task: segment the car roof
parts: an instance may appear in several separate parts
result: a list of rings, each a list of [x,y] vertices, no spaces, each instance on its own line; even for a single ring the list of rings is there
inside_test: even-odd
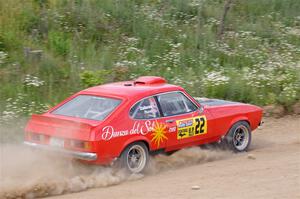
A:
[[[78,93],[81,94],[92,94],[122,98],[133,98],[131,97],[138,98],[145,97],[153,95],[160,93],[172,91],[181,91],[185,90],[182,87],[170,84],[167,84],[165,80],[164,79],[160,77],[145,76],[137,79],[133,81],[118,82],[114,83],[106,84],[89,88]]]

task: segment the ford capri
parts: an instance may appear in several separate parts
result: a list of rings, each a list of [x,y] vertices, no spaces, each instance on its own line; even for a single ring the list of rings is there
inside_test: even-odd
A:
[[[235,152],[247,151],[251,142],[251,132],[261,124],[262,118],[262,109],[254,105],[215,99],[194,98],[179,86],[168,84],[164,78],[153,76],[144,76],[131,81],[112,83],[89,88],[76,93],[45,113],[38,115],[32,115],[25,129],[25,145],[44,151],[51,151],[57,154],[66,155],[84,162],[92,164],[110,164],[116,161],[129,172],[138,173],[145,171],[150,155],[157,152],[172,152],[183,148],[217,142],[222,143]]]

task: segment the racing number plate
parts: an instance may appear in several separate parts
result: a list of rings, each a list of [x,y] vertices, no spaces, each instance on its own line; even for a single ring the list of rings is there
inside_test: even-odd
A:
[[[64,140],[62,139],[57,138],[53,137],[51,137],[50,140],[50,145],[53,146],[63,148],[64,146]]]
[[[177,125],[178,132],[177,133],[177,139],[182,139],[191,137],[199,135],[202,135],[207,133],[207,120],[205,116],[199,116],[191,118],[176,121]]]

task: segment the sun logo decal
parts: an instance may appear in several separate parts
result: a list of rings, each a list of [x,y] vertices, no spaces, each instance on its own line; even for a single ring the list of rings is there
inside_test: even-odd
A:
[[[151,136],[153,136],[151,140],[151,142],[153,142],[159,147],[161,143],[162,141],[163,143],[163,141],[168,139],[165,134],[166,134],[166,132],[167,126],[161,123],[158,123],[156,120],[155,125],[154,127],[153,127]]]

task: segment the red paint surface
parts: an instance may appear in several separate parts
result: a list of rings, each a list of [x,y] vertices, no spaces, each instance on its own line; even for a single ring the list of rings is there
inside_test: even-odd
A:
[[[201,105],[181,88],[181,87],[164,83],[164,79],[157,77],[142,77],[134,81],[122,82],[103,85],[90,88],[79,92],[65,100],[45,113],[40,115],[33,115],[26,127],[26,141],[35,142],[42,144],[48,145],[50,137],[57,137],[65,140],[65,148],[69,150],[95,152],[99,155],[97,160],[90,163],[103,164],[108,163],[115,158],[119,156],[124,149],[131,143],[138,141],[144,141],[149,147],[150,151],[161,149],[168,151],[180,149],[189,146],[198,145],[217,141],[226,134],[232,125],[237,122],[243,120],[248,122],[253,130],[257,128],[262,118],[262,109],[256,106],[247,104],[230,104],[218,106],[204,106],[204,110],[201,114],[199,110],[194,112],[170,117],[164,117],[148,120],[136,120],[129,117],[129,110],[138,101],[146,97],[162,93],[176,91],[180,91],[187,95],[199,108]],[[121,104],[103,121],[98,121],[50,114],[53,110],[75,97],[83,94],[99,96],[121,99]],[[202,135],[181,139],[177,139],[177,128],[176,121],[194,117],[204,114],[207,120],[207,133]],[[151,142],[152,136],[151,126],[155,122],[162,123],[167,126],[166,133],[167,138],[158,146]],[[90,145],[90,149],[72,148],[68,144],[72,140],[88,141]],[[115,132],[119,132],[120,136],[105,140],[102,138],[107,138],[111,137],[103,134],[108,132],[103,130],[112,127]],[[41,141],[32,140],[32,133],[45,135]],[[172,123],[165,123],[170,119],[175,121]],[[128,135],[124,135],[127,131]]]

